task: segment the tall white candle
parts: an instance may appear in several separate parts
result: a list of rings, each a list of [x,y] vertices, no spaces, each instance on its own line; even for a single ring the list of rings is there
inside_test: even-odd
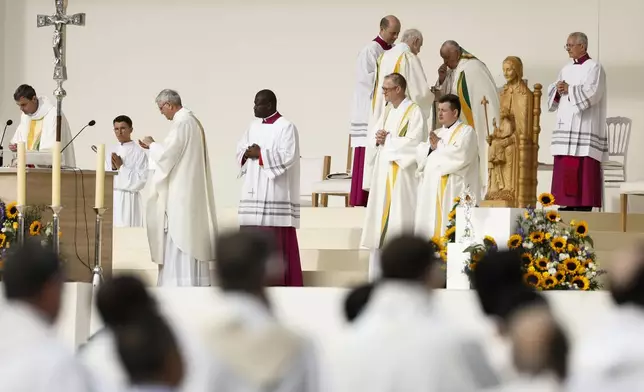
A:
[[[101,144],[97,146],[96,161],[96,173],[95,196],[95,208],[104,208],[104,192],[105,170],[105,144]]]
[[[52,206],[57,207],[61,205],[60,201],[61,199],[61,142],[55,142],[52,151]]]
[[[17,145],[18,160],[17,163],[17,203],[21,206],[26,205],[26,146],[24,142],[18,142]]]

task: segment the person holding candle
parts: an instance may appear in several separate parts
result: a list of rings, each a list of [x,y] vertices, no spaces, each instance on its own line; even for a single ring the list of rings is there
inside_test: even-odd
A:
[[[215,260],[215,244],[217,233],[217,225],[213,190],[208,152],[204,129],[199,121],[191,111],[183,107],[181,98],[177,92],[172,90],[163,90],[156,98],[158,109],[168,120],[172,121],[172,128],[162,144],[147,136],[138,142],[145,149],[149,149],[151,165],[154,169],[151,180],[150,198],[146,206],[146,221],[148,237],[152,260],[159,265],[158,286],[210,286],[209,262]]]
[[[42,96],[38,97],[34,88],[29,85],[23,84],[18,87],[13,96],[16,103],[22,112],[20,123],[10,143],[9,147],[11,151],[17,152],[17,145],[20,141],[26,143],[26,151],[53,151],[56,147],[56,136],[57,114],[56,107],[49,101],[47,97]],[[64,150],[61,160],[61,165],[67,167],[76,167],[73,143]],[[61,127],[61,145],[65,145],[70,141],[72,137],[70,128],[66,118],[63,113]]]

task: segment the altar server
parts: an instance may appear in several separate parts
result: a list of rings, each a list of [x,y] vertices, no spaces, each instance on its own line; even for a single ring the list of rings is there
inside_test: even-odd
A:
[[[113,180],[114,185],[113,208],[113,227],[143,227],[143,204],[140,192],[145,187],[148,177],[148,159],[146,151],[131,139],[133,128],[131,118],[125,115],[120,115],[113,120],[114,133],[119,143],[111,147],[106,158],[106,170],[118,171]]]
[[[464,50],[456,41],[448,40],[441,47],[440,52],[443,62],[438,71],[438,80],[435,86],[435,92],[437,101],[442,95],[451,94],[458,96],[461,106],[460,120],[474,129],[478,139],[478,152],[481,158],[479,167],[480,175],[480,194],[475,195],[478,200],[482,200],[487,191],[488,165],[488,146],[486,137],[493,128],[492,121],[498,115],[500,108],[497,88],[493,77],[486,65],[473,55]],[[434,115],[430,123],[432,127],[436,120]]]
[[[386,76],[382,88],[388,104],[378,120],[370,130],[366,160],[367,166],[372,172],[372,186],[362,232],[361,245],[371,251],[369,266],[369,275],[371,280],[378,278],[379,272],[378,253],[387,240],[401,233],[413,231],[418,182],[415,174],[417,167],[415,155],[417,146],[427,135],[425,118],[419,106],[406,96],[407,84],[406,79],[400,74],[395,73]]]
[[[26,245],[10,254],[4,265],[3,288],[7,302],[2,305],[0,312],[0,360],[3,364],[0,368],[0,391],[50,392],[84,392],[91,391],[88,375],[83,367],[75,358],[70,347],[66,347],[57,339],[54,325],[61,309],[61,299],[65,277],[61,268],[63,264],[53,252],[44,249],[39,240],[27,240]]]
[[[333,352],[332,386],[328,391],[341,392],[367,391],[372,392],[399,391],[415,392],[474,391],[497,384],[497,380],[476,340],[466,335],[439,310],[432,295],[431,287],[435,285],[440,271],[439,261],[435,258],[432,244],[425,239],[409,236],[402,236],[389,242],[382,251],[382,279],[374,288],[368,305],[340,338],[336,339],[338,350]]]
[[[237,145],[237,161],[241,168],[240,174],[244,180],[241,191],[238,213],[240,228],[258,227],[270,233],[278,245],[282,263],[272,267],[270,284],[280,286],[302,286],[303,282],[297,234],[300,223],[300,155],[298,130],[293,123],[281,115],[277,110],[277,98],[271,90],[262,90],[256,94],[254,112],[255,118]]]
[[[209,262],[214,260],[217,225],[213,189],[208,152],[204,129],[199,121],[191,111],[183,107],[181,98],[177,92],[172,90],[163,90],[156,98],[157,107],[163,115],[172,122],[172,128],[163,143],[156,142],[149,135],[139,142],[142,147],[150,150],[150,159],[154,167],[151,188],[151,195],[146,208],[147,231],[152,261],[159,265],[159,286],[210,286]]]
[[[439,98],[438,115],[439,122],[443,127],[430,133],[428,142],[421,143],[417,149],[418,175],[420,179],[418,203],[416,210],[415,227],[415,234],[425,239],[441,238],[445,232],[445,228],[448,221],[448,215],[452,208],[454,199],[459,196],[469,187],[469,192],[475,196],[480,195],[480,175],[479,168],[480,162],[476,130],[459,119],[462,110],[460,98],[452,93]]]
[[[625,250],[614,254],[607,266],[608,287],[615,306],[608,312],[603,312],[590,332],[582,335],[574,351],[571,363],[571,372],[568,390],[572,392],[629,391],[641,390],[644,386],[644,347],[641,343],[644,328],[644,247],[641,242]]]
[[[222,290],[224,309],[203,332],[208,346],[211,350],[214,362],[212,391],[234,391],[315,392],[321,390],[317,355],[311,341],[282,325],[275,317],[265,287],[268,264],[271,258],[278,256],[271,240],[264,231],[248,230],[228,233],[219,237],[217,248],[216,273]]]
[[[392,73],[397,73],[404,77],[407,85],[406,96],[419,107],[425,119],[430,115],[434,98],[430,90],[425,73],[418,55],[423,44],[423,37],[421,32],[415,29],[411,29],[404,32],[400,43],[390,50],[381,55],[377,62],[376,81],[374,85],[372,105],[373,111],[369,121],[369,130],[373,128],[382,115],[388,103],[385,89],[383,88],[386,76]],[[369,165],[368,159],[365,159],[363,186],[364,190],[369,190],[371,186],[371,175],[374,167]],[[372,155],[374,147],[367,138],[365,157]]]
[[[372,112],[372,102],[376,72],[376,63],[381,55],[386,51],[390,49],[398,37],[401,27],[399,19],[392,15],[383,18],[380,22],[380,31],[378,36],[361,50],[358,55],[356,72],[357,78],[353,99],[350,129],[350,141],[353,152],[352,184],[350,195],[350,206],[366,206],[368,193],[362,189],[364,166],[364,158],[369,118]]]
[[[551,152],[554,157],[554,164],[551,191],[562,210],[591,211],[593,207],[602,207],[603,177],[601,163],[608,159],[608,143],[606,131],[607,98],[606,89],[606,76],[602,66],[588,55],[588,38],[584,33],[576,32],[569,36],[565,47],[572,61],[561,70],[556,81],[548,87],[548,107],[550,112],[557,111],[557,119],[551,142]]]
[[[56,140],[57,116],[57,110],[47,97],[43,96],[38,97],[33,87],[29,85],[23,84],[18,87],[13,96],[22,113],[19,126],[16,130],[9,147],[11,151],[17,151],[17,143],[22,142],[26,143],[26,147],[27,151],[48,151],[52,149]],[[73,142],[62,152],[61,165],[69,167],[76,167]],[[67,119],[63,113],[61,125],[61,150],[72,138],[71,131]]]

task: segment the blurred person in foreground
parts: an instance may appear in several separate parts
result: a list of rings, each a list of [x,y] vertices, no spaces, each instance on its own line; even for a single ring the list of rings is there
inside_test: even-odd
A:
[[[0,307],[0,376],[2,386],[0,390],[10,392],[84,392],[91,391],[86,371],[75,358],[71,350],[57,338],[54,325],[61,309],[61,299],[65,278],[61,263],[56,254],[44,248],[39,241],[28,239],[23,247],[10,252],[4,266],[3,291],[7,302]]]
[[[478,344],[463,333],[438,310],[431,288],[437,286],[435,281],[440,275],[440,265],[434,254],[434,249],[430,241],[412,236],[402,236],[392,239],[383,249],[381,259],[382,278],[374,289],[368,304],[358,319],[350,325],[339,343],[337,351],[334,356],[332,379],[334,392],[347,392],[364,391],[375,392],[396,390],[408,392],[471,391],[496,385],[497,379]]]
[[[218,238],[216,258],[216,273],[222,292],[224,312],[205,329],[204,333],[214,361],[211,391],[314,392],[320,390],[317,356],[311,342],[282,325],[274,316],[266,291],[267,276],[267,266],[279,253],[265,232],[248,229],[243,231],[225,233]]]
[[[644,390],[644,346],[641,342],[644,337],[644,244],[640,243],[627,250],[616,254],[611,260],[607,267],[610,294],[616,306],[608,314],[602,313],[599,322],[582,335],[573,352],[571,364],[571,372],[568,390],[572,392],[582,391],[586,392],[599,391],[635,391]]]

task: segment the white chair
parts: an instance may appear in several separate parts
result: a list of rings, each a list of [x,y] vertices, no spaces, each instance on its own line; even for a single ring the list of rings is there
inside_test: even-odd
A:
[[[328,196],[340,196],[345,198],[345,207],[349,207],[349,200],[351,188],[351,178],[330,179],[326,177],[330,174],[331,158],[329,157],[324,157],[329,159],[324,162],[326,174],[322,180],[317,182],[312,185],[312,195],[313,207],[318,207],[320,203],[322,207],[328,207]],[[352,151],[349,140],[347,159],[346,173],[351,173],[352,157]]]
[[[318,203],[312,195],[314,195],[314,185],[327,177],[330,171],[330,156],[325,156],[323,157],[300,157],[300,201],[302,207],[310,207]]]
[[[628,195],[637,195],[644,196],[644,181],[639,181],[637,182],[625,182],[621,183],[620,188],[620,212],[621,218],[622,232],[626,232],[628,211]]]
[[[626,182],[626,175],[627,155],[632,124],[632,119],[624,117],[610,117],[606,119],[606,128],[609,147],[609,160],[602,163],[604,175],[604,182],[606,187],[620,187],[620,183]]]

